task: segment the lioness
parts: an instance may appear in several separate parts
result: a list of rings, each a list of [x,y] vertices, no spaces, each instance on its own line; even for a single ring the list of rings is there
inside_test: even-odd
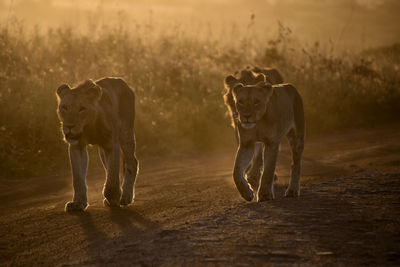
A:
[[[134,198],[134,189],[138,168],[138,162],[135,155],[135,140],[134,129],[135,107],[135,96],[133,91],[121,78],[104,78],[97,81],[88,80],[73,88],[66,84],[61,85],[56,92],[58,100],[58,108],[57,112],[62,125],[62,129],[65,140],[69,145],[69,153],[72,170],[74,191],[73,200],[65,205],[65,211],[85,210],[88,204],[87,199],[86,174],[88,161],[87,144],[98,144],[99,154],[106,172],[106,179],[103,191],[105,205],[113,206],[126,205],[130,204]],[[121,192],[119,177],[120,159],[120,151],[122,151],[123,159],[123,168],[124,178]]]
[[[278,70],[274,68],[265,68],[253,67],[247,66],[247,67],[240,72],[241,73],[236,72],[234,76],[230,75],[225,78],[225,87],[227,91],[224,96],[224,100],[229,112],[232,121],[232,125],[235,129],[235,136],[238,143],[239,141],[237,126],[237,122],[238,112],[237,112],[233,97],[232,90],[237,83],[242,83],[244,85],[253,85],[261,81],[265,81],[265,80],[271,84],[279,84],[284,82],[282,76]],[[245,172],[246,177],[251,186],[255,190],[257,190],[259,186],[259,181],[262,173],[263,163],[262,155],[263,147],[261,143],[257,143],[255,147],[255,151],[253,159],[250,164],[247,168]],[[275,174],[275,180],[277,177]]]
[[[296,197],[300,195],[300,178],[301,158],[304,146],[305,127],[303,105],[301,97],[295,87],[289,84],[272,85],[266,81],[264,74],[259,74],[256,78],[261,80],[255,85],[244,85],[241,83],[237,83],[232,90],[233,99],[238,115],[237,128],[239,140],[239,146],[237,152],[234,166],[233,177],[236,185],[242,197],[250,202],[254,196],[253,189],[249,185],[244,176],[245,171],[253,157],[255,143],[260,142],[264,144],[264,168],[258,192],[257,198],[259,202],[274,199],[274,191],[273,184],[276,162],[281,138],[285,136],[288,138],[292,151],[292,158],[291,175],[289,185],[285,193],[287,197],[291,196]]]
[[[282,76],[278,70],[274,68],[266,68],[252,67],[248,66],[239,72],[241,73],[236,72],[235,75],[230,75],[225,78],[224,84],[227,91],[224,95],[224,100],[232,119],[232,125],[235,129],[236,123],[237,113],[232,93],[232,89],[236,84],[241,83],[245,85],[254,85],[260,81],[264,81],[264,79],[271,84],[280,84],[284,82]],[[264,76],[259,76],[259,74],[264,74]]]

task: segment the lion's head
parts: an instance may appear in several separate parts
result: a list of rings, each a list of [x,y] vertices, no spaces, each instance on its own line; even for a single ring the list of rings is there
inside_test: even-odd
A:
[[[62,125],[62,130],[66,141],[70,144],[77,144],[79,141],[86,127],[94,122],[97,116],[98,108],[98,102],[101,98],[102,92],[101,88],[92,81],[88,80],[75,88],[72,88],[66,84],[61,85],[56,92],[58,100],[58,108],[57,112]]]
[[[232,93],[234,87],[239,84],[248,85],[252,85],[256,84],[260,82],[265,82],[267,77],[263,74],[257,74],[248,69],[245,69],[240,72],[240,74],[239,78],[234,77],[236,76],[230,75],[225,78],[224,85],[227,90],[226,94],[224,96],[225,103],[228,107],[229,110],[231,114],[232,119],[236,119],[238,117],[238,113],[236,109],[235,104]],[[234,123],[232,120],[232,124],[234,127]]]
[[[273,93],[273,89],[272,84],[262,81],[254,85],[243,85],[242,83],[238,83],[232,90],[234,103],[238,114],[238,119],[242,127],[246,129],[250,129],[255,127],[256,123],[262,118],[266,111],[270,99]]]

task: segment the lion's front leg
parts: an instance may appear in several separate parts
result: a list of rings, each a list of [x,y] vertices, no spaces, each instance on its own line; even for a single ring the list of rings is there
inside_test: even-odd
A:
[[[274,190],[273,186],[275,169],[276,165],[279,148],[279,141],[278,143],[265,144],[264,149],[264,171],[261,180],[260,188],[258,194],[258,202],[274,199]]]
[[[65,208],[66,212],[75,211],[81,211],[85,210],[88,204],[87,201],[86,173],[87,169],[88,158],[86,146],[87,145],[78,144],[74,145],[69,145],[69,152],[72,171],[73,177],[73,187],[74,191],[73,196],[73,201],[66,203]]]
[[[248,201],[251,201],[253,198],[253,192],[244,176],[244,172],[252,159],[254,152],[254,146],[250,145],[242,146],[244,145],[239,145],[236,156],[234,167],[233,176],[235,184],[240,193],[242,197]]]
[[[120,147],[118,142],[113,142],[111,149],[104,149],[107,166],[107,173],[106,180],[104,185],[103,194],[105,198],[103,203],[107,206],[119,206],[121,192],[119,180],[120,156]]]

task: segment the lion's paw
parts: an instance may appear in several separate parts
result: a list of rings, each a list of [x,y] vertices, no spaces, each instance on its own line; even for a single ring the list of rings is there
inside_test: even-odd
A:
[[[125,206],[129,205],[129,204],[133,203],[133,194],[127,194],[123,193],[121,198],[120,201],[120,205]]]
[[[262,202],[272,200],[275,198],[273,191],[269,191],[271,192],[263,193],[259,192],[257,197],[257,201],[260,202]]]
[[[254,194],[252,190],[248,185],[247,187],[242,189],[243,190],[239,190],[240,194],[244,199],[248,201],[252,201],[254,197]]]
[[[286,191],[285,193],[285,197],[299,197],[300,195],[300,189],[292,188],[289,187]]]
[[[257,174],[248,173],[246,177],[248,182],[253,190],[253,191],[257,191],[258,189],[261,176],[261,172],[259,175]],[[278,181],[278,177],[276,173],[274,175],[274,182],[276,182]]]
[[[103,202],[105,206],[115,207],[120,205],[120,202],[121,190],[119,187],[115,187],[105,186],[104,191],[103,193],[105,198]]]
[[[103,203],[104,206],[107,207],[112,207],[110,208],[118,207],[120,206],[119,201],[111,201],[106,198],[104,198]]]
[[[251,174],[247,175],[247,180],[253,190],[253,191],[257,191],[259,186],[260,176],[261,175],[254,174]]]
[[[87,203],[75,202],[74,202],[70,201],[72,202],[67,202],[65,206],[65,210],[66,212],[83,211],[88,207]]]

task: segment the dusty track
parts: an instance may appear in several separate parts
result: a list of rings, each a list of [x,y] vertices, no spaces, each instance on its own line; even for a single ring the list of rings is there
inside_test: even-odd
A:
[[[102,171],[90,171],[88,178],[90,206],[86,212],[69,215],[63,211],[64,203],[71,198],[70,176],[33,178],[21,180],[5,180],[0,188],[0,265],[65,265],[91,266],[174,265],[280,265],[400,265],[400,131],[397,127],[392,129],[355,131],[307,140],[303,163],[302,194],[299,199],[285,199],[283,195],[288,177],[290,154],[286,144],[282,145],[278,166],[279,179],[276,186],[276,200],[264,203],[246,202],[239,197],[231,178],[234,151],[204,155],[193,158],[157,160],[142,160],[135,204],[126,208],[110,209],[102,206],[101,187],[105,177]]]

